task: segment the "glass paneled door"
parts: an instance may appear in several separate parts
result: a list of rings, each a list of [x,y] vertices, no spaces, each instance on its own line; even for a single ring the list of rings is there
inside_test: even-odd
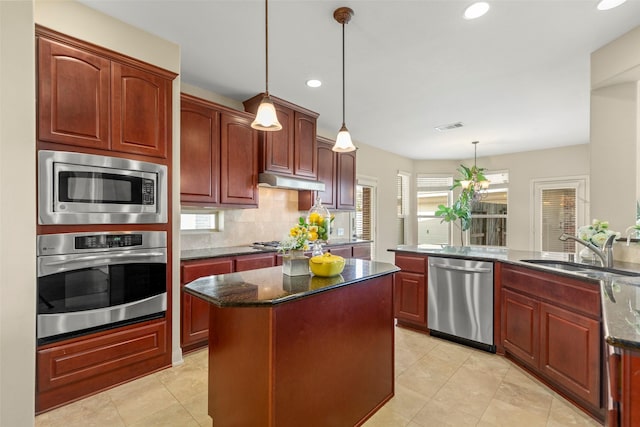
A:
[[[575,251],[575,243],[571,241],[562,241],[558,238],[564,233],[571,235],[575,235],[579,225],[585,223],[586,213],[585,195],[586,191],[586,178],[578,178],[553,181],[534,181],[534,198],[535,208],[533,230],[534,249],[539,251],[562,252],[571,253]]]

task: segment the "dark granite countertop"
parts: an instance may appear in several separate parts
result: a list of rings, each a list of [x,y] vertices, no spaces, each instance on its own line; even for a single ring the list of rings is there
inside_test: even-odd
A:
[[[420,245],[418,246],[400,246],[388,250],[394,252],[405,252],[433,256],[478,259],[492,261],[498,261],[585,280],[595,283],[600,283],[603,319],[604,336],[607,343],[618,348],[640,351],[640,264],[616,261],[613,269],[604,269],[595,264],[577,263],[573,254],[512,250],[504,248],[475,246],[459,247],[436,245]],[[538,264],[528,263],[523,260],[537,260],[560,261],[573,263],[577,266],[583,266],[585,271],[569,271]]]
[[[276,248],[262,247],[256,247],[249,245],[243,245],[241,246],[226,247],[183,250],[182,249],[180,257],[182,261],[199,259],[212,258],[262,253],[276,252]],[[353,239],[336,239],[331,241],[327,244],[323,244],[323,247],[329,247],[349,245],[363,243],[371,243],[371,240]]]
[[[280,266],[227,274],[204,277],[198,279],[188,284],[184,288],[186,292],[221,307],[243,307],[270,306],[291,301],[342,286],[347,286],[373,278],[390,274],[400,270],[392,264],[358,259],[346,259],[344,270],[340,275],[334,277],[326,278],[310,275],[300,276],[290,276],[284,275]]]

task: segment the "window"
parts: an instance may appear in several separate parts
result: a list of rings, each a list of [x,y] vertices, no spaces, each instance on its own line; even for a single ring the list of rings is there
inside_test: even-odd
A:
[[[222,231],[222,212],[183,212],[180,216],[181,224],[180,231]]]
[[[451,238],[451,227],[449,223],[443,222],[441,217],[434,216],[439,205],[450,206],[452,201],[452,192],[450,189],[453,183],[453,176],[418,175],[416,180],[417,194],[417,212],[418,232],[417,245],[426,244],[450,244]]]
[[[471,221],[471,226],[468,232],[468,240],[470,245],[497,246],[507,246],[507,240],[508,173],[508,172],[485,173],[486,178],[490,181],[490,186],[482,199],[472,204]]]
[[[407,240],[406,230],[407,232],[407,223],[409,216],[409,188],[410,174],[403,172],[399,172],[397,176],[397,207],[398,229],[398,236],[397,243],[400,245],[406,244]]]

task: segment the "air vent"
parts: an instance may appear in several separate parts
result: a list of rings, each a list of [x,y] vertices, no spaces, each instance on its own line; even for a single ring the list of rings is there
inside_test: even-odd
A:
[[[442,131],[446,131],[455,129],[463,127],[463,123],[461,122],[455,122],[455,123],[438,126],[435,129],[442,132]]]

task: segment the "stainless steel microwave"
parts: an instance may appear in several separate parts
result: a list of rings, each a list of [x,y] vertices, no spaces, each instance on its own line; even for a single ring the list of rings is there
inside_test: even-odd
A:
[[[40,150],[38,154],[38,224],[96,224],[167,223],[168,199],[167,167],[163,165],[114,157],[71,152]]]

